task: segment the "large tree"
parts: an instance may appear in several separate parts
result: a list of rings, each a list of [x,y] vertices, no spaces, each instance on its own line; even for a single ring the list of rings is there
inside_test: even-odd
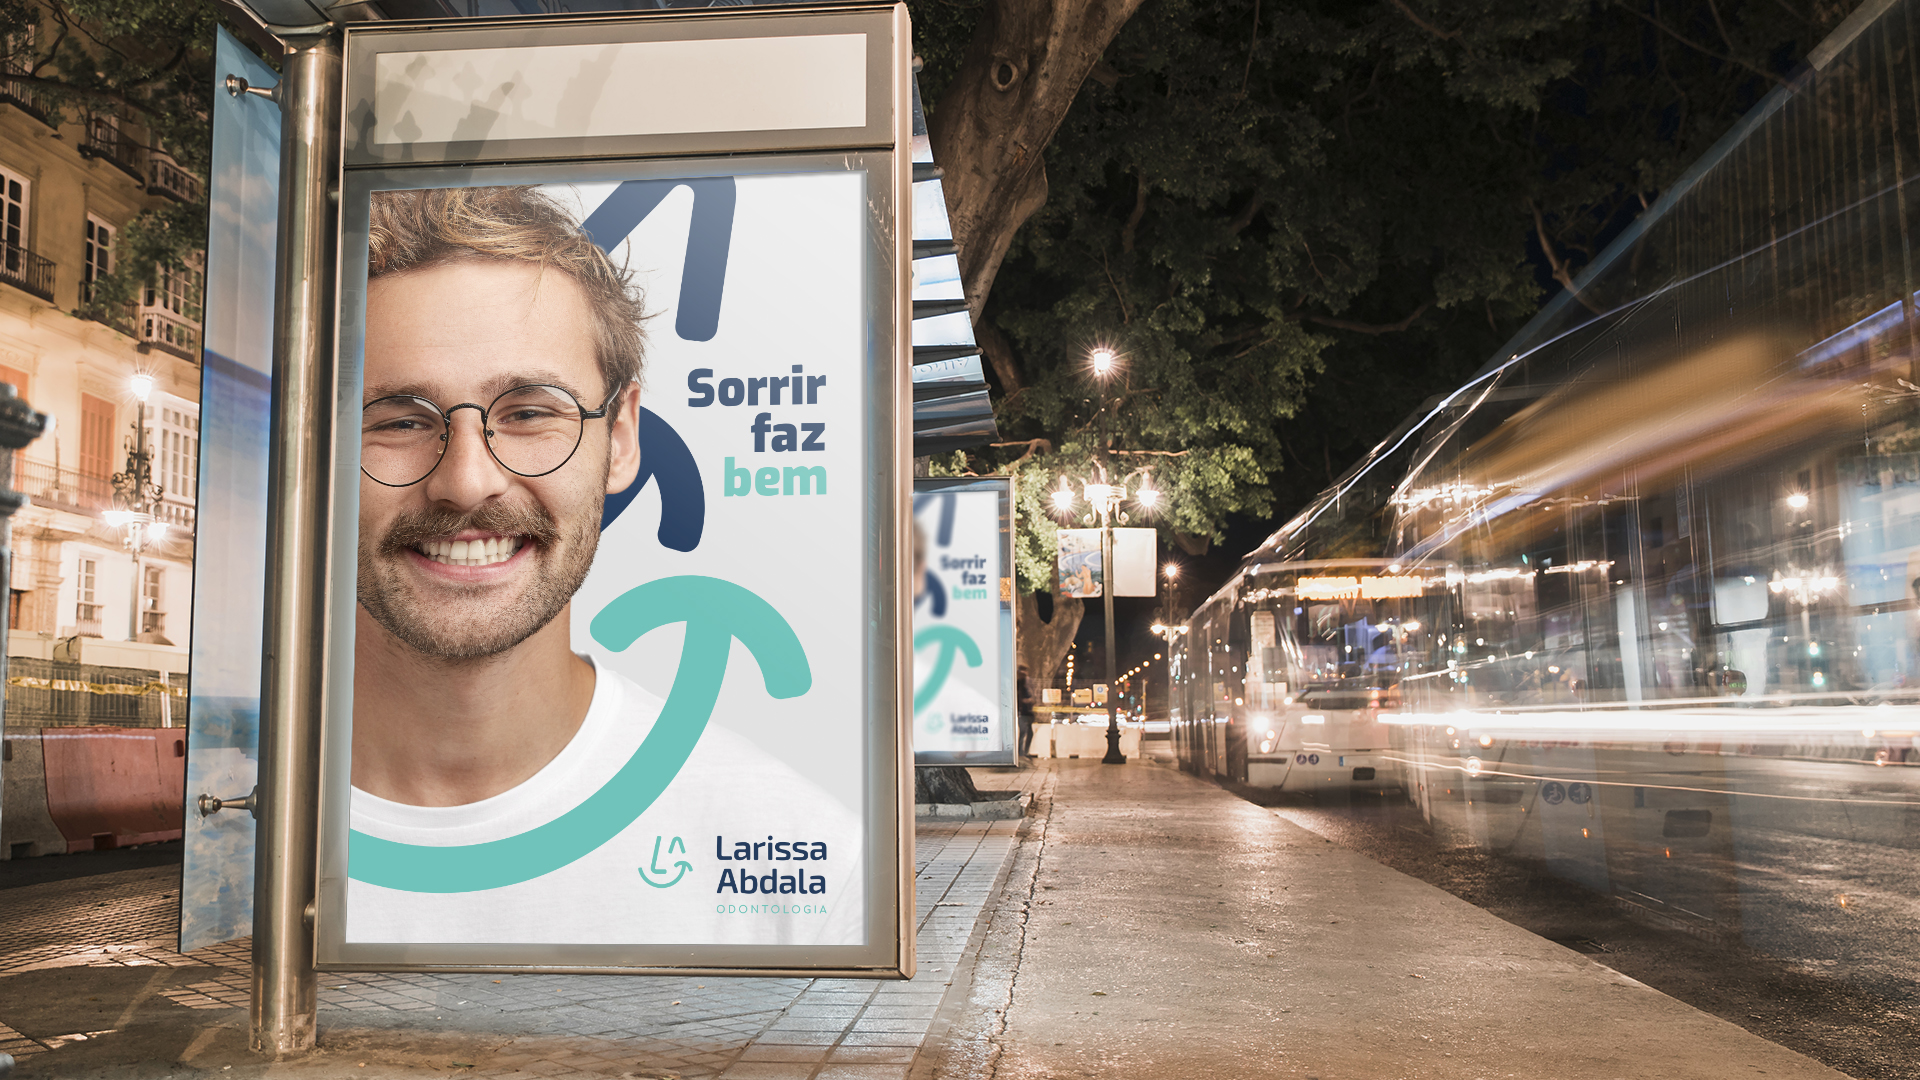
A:
[[[1011,40],[1026,40],[1011,0],[973,7],[919,0],[935,156],[945,164],[964,272],[1008,444],[944,465],[984,472],[1017,466],[1030,487],[1104,463],[1117,476],[1150,471],[1167,498],[1156,523],[1192,550],[1219,536],[1230,514],[1266,519],[1298,507],[1419,403],[1469,374],[1768,90],[1855,5],[1817,0],[1377,0],[1369,1],[1147,0],[1090,62],[1072,53],[1087,75],[1055,128],[991,92]],[[1121,353],[1119,372],[1104,384],[1090,376],[1086,356],[1102,344]],[[1100,6],[1046,25],[1106,29],[1117,9]],[[1038,562],[1022,589],[1046,587]]]

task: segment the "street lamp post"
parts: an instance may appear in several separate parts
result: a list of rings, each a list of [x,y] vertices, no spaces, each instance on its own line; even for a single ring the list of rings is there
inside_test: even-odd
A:
[[[136,374],[129,383],[137,404],[134,439],[129,442],[126,470],[113,476],[111,482],[121,509],[102,514],[108,524],[124,529],[124,542],[131,554],[133,565],[128,641],[137,641],[141,632],[143,553],[147,547],[164,539],[170,524],[156,519],[154,514],[164,494],[162,487],[152,482],[152,454],[146,443],[145,410],[155,380],[148,374]]]
[[[1089,506],[1089,524],[1096,522],[1101,534],[1102,595],[1105,624],[1106,666],[1107,751],[1101,761],[1106,764],[1124,764],[1126,759],[1119,749],[1120,735],[1117,719],[1116,637],[1113,601],[1115,589],[1114,542],[1114,522],[1127,496],[1126,483],[1108,484],[1103,467],[1096,480],[1083,483],[1082,493]],[[1060,487],[1052,496],[1057,510],[1063,513],[1071,512],[1076,501],[1064,475]],[[1140,507],[1151,509],[1158,504],[1159,493],[1152,489],[1150,476],[1134,496]]]
[[[1119,750],[1120,736],[1117,718],[1116,639],[1113,601],[1115,581],[1113,519],[1125,519],[1120,509],[1127,496],[1126,477],[1116,484],[1108,481],[1103,436],[1095,465],[1095,478],[1082,483],[1082,491],[1090,509],[1088,524],[1097,522],[1101,537],[1102,595],[1105,624],[1106,670],[1107,751],[1101,761],[1106,764],[1124,764],[1127,758]],[[1091,373],[1103,386],[1120,368],[1120,356],[1113,347],[1103,345],[1093,348],[1088,355]],[[1075,500],[1065,476],[1061,477],[1060,488],[1052,494],[1056,509],[1063,514],[1071,513]],[[1153,489],[1149,473],[1134,498],[1143,509],[1150,511],[1156,507],[1160,494]],[[1098,411],[1096,419],[1104,423],[1112,423],[1107,401]]]

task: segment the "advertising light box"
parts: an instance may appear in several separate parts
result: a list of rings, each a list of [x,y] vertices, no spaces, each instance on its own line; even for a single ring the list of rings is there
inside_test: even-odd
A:
[[[348,31],[347,164],[342,190],[338,406],[317,951],[320,968],[911,975],[907,463],[905,54],[905,9],[873,6],[804,15],[670,14],[452,30],[426,27]],[[609,110],[593,95],[670,89],[676,64],[690,80],[724,70],[734,85],[725,108],[672,94]]]
[[[1012,480],[1002,477],[970,479],[917,478],[914,483],[914,759],[920,765],[1016,765],[1014,737],[1015,682],[1012,586]]]

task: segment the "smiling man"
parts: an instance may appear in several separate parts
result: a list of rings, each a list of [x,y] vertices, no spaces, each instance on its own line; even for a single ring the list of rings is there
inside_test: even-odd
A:
[[[637,477],[643,306],[639,293],[561,207],[531,187],[385,192],[373,196],[366,314],[352,760],[352,828],[382,841],[432,847],[488,844],[555,820],[606,785],[636,755],[662,703],[629,679],[572,650],[569,610],[595,559],[605,495],[622,491]],[[399,942],[696,943],[860,943],[864,925],[859,820],[837,801],[724,726],[711,723],[660,799],[611,840],[573,863],[503,888],[419,893],[350,881],[347,941]]]

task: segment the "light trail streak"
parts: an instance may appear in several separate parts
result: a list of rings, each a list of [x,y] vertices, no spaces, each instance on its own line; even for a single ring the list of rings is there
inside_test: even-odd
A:
[[[1869,799],[1780,794],[1682,785],[1615,781],[1541,774],[1530,774],[1489,768],[1483,764],[1476,770],[1466,765],[1441,764],[1386,754],[1385,759],[1425,772],[1456,772],[1469,778],[1482,778],[1492,776],[1539,782],[1579,783],[1594,787],[1634,788],[1807,803],[1920,808],[1920,800]]]
[[[1610,734],[1694,734],[1721,740],[1749,735],[1795,734],[1873,738],[1877,732],[1890,737],[1909,737],[1920,728],[1920,707],[1887,705],[1849,706],[1810,708],[1748,709],[1646,708],[1604,712],[1562,710],[1548,711],[1548,707],[1519,707],[1514,712],[1380,713],[1379,722],[1397,726],[1449,726],[1512,737],[1583,735],[1603,742]]]

